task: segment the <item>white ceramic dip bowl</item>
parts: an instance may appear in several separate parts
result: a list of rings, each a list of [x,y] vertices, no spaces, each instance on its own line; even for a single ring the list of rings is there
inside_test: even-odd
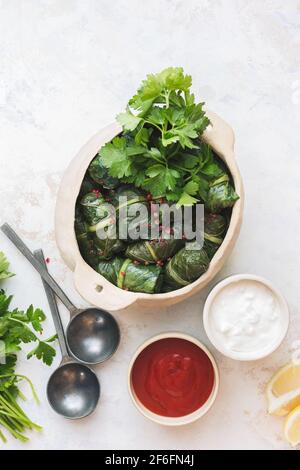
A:
[[[216,349],[224,355],[230,358],[241,361],[248,361],[261,359],[269,355],[279,347],[286,335],[289,324],[289,310],[286,300],[271,283],[262,277],[246,274],[229,276],[213,288],[206,301],[203,313],[204,328],[209,339]]]

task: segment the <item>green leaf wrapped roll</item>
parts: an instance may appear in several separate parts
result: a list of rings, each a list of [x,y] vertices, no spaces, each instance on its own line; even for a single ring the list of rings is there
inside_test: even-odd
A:
[[[84,220],[79,210],[77,208],[75,218],[75,232],[79,249],[81,254],[84,259],[90,266],[94,267],[97,263],[98,259],[95,255],[94,245],[89,233],[88,232],[88,225]]]
[[[84,217],[87,222],[92,226],[96,226],[99,221],[107,217],[109,214],[107,203],[102,195],[96,191],[95,192],[91,192],[82,197],[80,201],[80,206]]]
[[[163,281],[162,270],[159,266],[153,265],[148,266],[135,264],[131,259],[124,259],[120,266],[120,258],[116,257],[114,260],[106,262],[100,262],[97,269],[99,273],[111,282],[112,282],[120,288],[134,292],[150,293],[156,293],[160,292],[161,286]]]
[[[188,242],[186,246],[173,256],[166,266],[165,273],[165,283],[176,288],[185,286],[196,280],[208,269],[210,261],[206,252],[203,248],[199,250],[196,242]]]
[[[148,233],[149,215],[149,205],[144,194],[137,189],[130,186],[122,186],[116,191],[115,198],[116,205],[118,213],[119,232],[126,235],[128,243],[134,241],[130,236],[130,230],[134,231],[139,227],[144,227]],[[128,198],[124,201],[120,198]],[[138,217],[141,213],[142,217]],[[148,234],[147,236],[144,238],[148,238]]]
[[[84,196],[86,194],[91,192],[95,190],[95,191],[99,190],[100,193],[100,188],[98,184],[97,184],[89,177],[88,172],[85,176],[81,185],[79,196],[80,198]]]
[[[223,174],[223,175],[210,183],[210,187],[209,189],[205,206],[207,210],[214,213],[218,213],[226,208],[232,207],[239,198],[230,182],[228,174]]]
[[[176,288],[173,284],[173,286],[168,284],[168,283],[164,281],[161,288],[161,293],[169,293],[174,291],[178,289],[183,286],[176,286]]]
[[[126,256],[130,259],[145,263],[155,263],[167,260],[170,256],[171,257],[183,246],[184,242],[181,240],[171,238],[169,239],[161,239],[157,240],[143,241],[133,244],[129,245],[126,251]]]
[[[119,273],[124,262],[124,258],[118,257],[118,256],[113,259],[114,260],[106,261],[104,260],[99,262],[97,266],[97,271],[110,282],[115,285],[117,285],[117,281]]]
[[[116,188],[119,184],[119,180],[108,175],[108,171],[107,170],[103,164],[101,158],[102,157],[98,154],[93,160],[89,166],[88,171],[89,174],[92,179],[97,183],[103,187],[108,189],[112,189]]]
[[[108,259],[112,258],[115,254],[119,253],[125,250],[125,245],[123,241],[116,239],[112,239],[108,237],[104,239],[102,239],[98,238],[96,234],[93,238],[93,240],[94,244],[97,249],[97,253],[100,259]]]
[[[222,243],[223,241],[223,235],[227,227],[227,223],[226,219],[223,215],[219,214],[210,214],[205,214],[204,227],[204,248],[207,253],[209,258],[212,259],[212,258]]]

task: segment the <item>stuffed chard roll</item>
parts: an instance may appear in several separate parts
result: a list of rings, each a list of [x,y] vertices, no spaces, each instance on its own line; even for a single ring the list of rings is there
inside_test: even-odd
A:
[[[218,178],[210,182],[209,188],[207,196],[207,200],[205,201],[205,205],[206,209],[213,213],[218,213],[224,209],[228,208],[233,206],[235,202],[240,198],[236,193],[231,183],[228,175],[225,173]]]
[[[115,285],[117,285],[118,276],[122,266],[124,262],[124,258],[122,258],[117,256],[113,259],[108,261],[103,260],[98,263],[97,267],[97,271],[110,282]]]
[[[159,266],[153,265],[137,265],[131,260],[117,257],[112,260],[107,262],[103,261],[100,262],[97,267],[97,271],[108,280],[120,288],[134,292],[151,293],[156,293],[160,292],[161,286],[163,281],[162,270]]]
[[[143,239],[148,238],[149,214],[149,205],[144,194],[137,189],[130,186],[125,186],[125,185],[117,189],[115,196],[115,202],[117,209],[118,223],[119,233],[122,234],[122,239],[126,238],[128,242],[132,242],[137,239]],[[144,232],[146,236],[142,236]],[[145,231],[141,232],[142,228]]]
[[[97,254],[100,259],[108,259],[112,258],[116,254],[121,252],[125,250],[125,246],[124,242],[116,238],[104,237],[106,238],[99,238],[96,233],[93,237],[93,242],[95,247],[97,251]]]
[[[99,254],[99,250],[95,246],[92,238],[88,230],[88,224],[84,220],[81,214],[76,210],[75,223],[75,232],[79,249],[81,254],[83,258],[90,266],[95,267],[100,259]]]
[[[176,253],[182,247],[184,243],[182,240],[173,238],[167,239],[162,238],[157,240],[141,241],[137,243],[132,244],[128,246],[126,252],[126,256],[131,259],[144,263],[157,263],[165,261]]]
[[[118,179],[112,177],[108,175],[108,172],[101,160],[101,156],[98,154],[93,160],[89,166],[88,171],[89,175],[92,179],[94,181],[98,184],[105,188],[109,189],[113,189],[117,187],[119,183]]]
[[[86,258],[87,255],[91,247],[91,241],[88,232],[88,226],[86,222],[85,222],[81,213],[79,209],[77,208],[76,207],[75,220],[75,227],[74,225],[76,237],[80,251],[83,257]]]
[[[100,193],[100,188],[98,184],[97,184],[90,178],[88,174],[86,174],[82,182],[79,195],[80,198],[84,196],[86,194],[95,191],[95,192],[99,191]]]
[[[96,231],[96,227],[98,223],[102,220],[107,218],[110,214],[110,204],[107,203],[105,199],[100,192],[96,191],[88,193],[81,198],[80,203],[80,207],[82,211],[83,216],[86,221],[90,226],[89,231]]]
[[[210,213],[205,215],[204,224],[204,248],[208,255],[211,260],[212,258],[222,243],[225,230],[226,230],[227,224],[226,218],[220,214],[212,214]]]
[[[199,249],[197,242],[188,242],[185,247],[175,254],[167,264],[165,270],[165,284],[177,288],[186,286],[200,277],[209,267],[209,258],[204,248]]]

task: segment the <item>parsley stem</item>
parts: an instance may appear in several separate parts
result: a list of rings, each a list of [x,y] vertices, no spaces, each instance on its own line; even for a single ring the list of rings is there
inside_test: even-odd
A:
[[[169,154],[167,158],[170,159],[177,154],[180,148],[180,143],[177,143],[174,151]],[[184,170],[186,170],[185,168]]]
[[[179,165],[175,164],[171,165],[175,168],[185,172],[194,173],[196,172],[191,169],[184,168]]]
[[[146,123],[157,128],[160,132],[161,134],[162,132],[162,128],[156,124],[150,121],[143,119],[144,123]]]
[[[20,433],[14,430],[14,428],[9,424],[5,418],[1,418],[0,416],[0,424],[6,428],[15,438],[23,442],[27,442],[29,440],[27,437]]]
[[[28,420],[32,425],[37,426],[38,426],[39,429],[40,427],[31,421],[18,404],[17,402],[12,395],[8,392],[6,392],[7,398],[8,400],[9,398],[12,408],[12,410],[19,416]]]
[[[2,443],[7,443],[7,440],[5,436],[0,429],[0,439],[4,442]]]
[[[169,108],[170,104],[170,101],[169,101],[171,90],[168,90],[165,94],[166,108]]]
[[[39,398],[38,397],[34,386],[31,380],[27,377],[23,375],[17,374],[15,374],[15,376],[20,378],[24,380],[28,383],[32,393],[33,397],[37,404],[40,404]]]
[[[35,388],[31,380],[27,377],[23,375],[19,374],[11,374],[7,375],[0,375],[0,379],[5,378],[13,377],[18,378],[20,378],[26,381],[29,385],[33,396],[37,404],[41,404],[40,403],[39,399],[35,390]],[[21,395],[25,396],[22,394],[21,394]]]
[[[27,417],[23,411],[17,406],[15,401],[11,395],[8,395],[8,397],[11,402],[11,403],[2,395],[0,395],[0,402],[9,410],[15,412],[15,414],[19,416],[19,417],[23,417],[27,418]],[[6,394],[9,392],[3,392]]]
[[[25,427],[23,423],[21,423],[21,420],[18,421],[13,414],[3,411],[1,413],[2,416],[6,416],[7,421],[13,426],[15,430],[19,432],[23,432],[25,429]],[[26,425],[27,427],[27,422]]]
[[[164,164],[166,160],[164,156],[164,159],[162,160],[159,158],[158,158],[152,154],[148,154],[150,157],[151,158],[161,164]]]
[[[4,400],[0,400],[2,401],[2,404],[0,404],[0,410],[10,412],[8,413],[13,413],[14,417],[21,418],[26,418],[28,419],[25,414],[21,415],[19,412],[19,410],[14,409],[14,407],[9,404],[9,403]]]
[[[29,429],[34,429],[38,431],[42,431],[42,427],[31,421],[27,415],[23,411],[19,406],[16,401],[9,392],[4,392],[7,396],[10,402],[3,397],[3,395],[0,395],[0,415],[6,415],[8,420],[11,424],[15,426],[18,431],[23,431],[26,427]]]
[[[29,418],[25,419],[26,418],[17,417],[12,413],[5,411],[1,410],[1,415],[4,415],[11,419],[11,420],[17,429],[21,432],[27,427],[31,430],[34,429],[38,431],[42,430],[41,426],[38,425],[32,422]]]
[[[20,391],[22,390],[18,390],[18,396],[24,401],[28,400],[27,399],[25,395]]]

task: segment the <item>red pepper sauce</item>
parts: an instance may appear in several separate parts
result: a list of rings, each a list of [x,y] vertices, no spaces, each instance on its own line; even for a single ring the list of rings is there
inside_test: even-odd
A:
[[[206,353],[196,345],[184,339],[176,338],[166,338],[152,343],[141,352],[134,363],[131,376],[133,388],[140,402],[149,410],[161,416],[174,417],[184,416],[197,410],[208,400],[214,385],[214,371],[212,363]]]

